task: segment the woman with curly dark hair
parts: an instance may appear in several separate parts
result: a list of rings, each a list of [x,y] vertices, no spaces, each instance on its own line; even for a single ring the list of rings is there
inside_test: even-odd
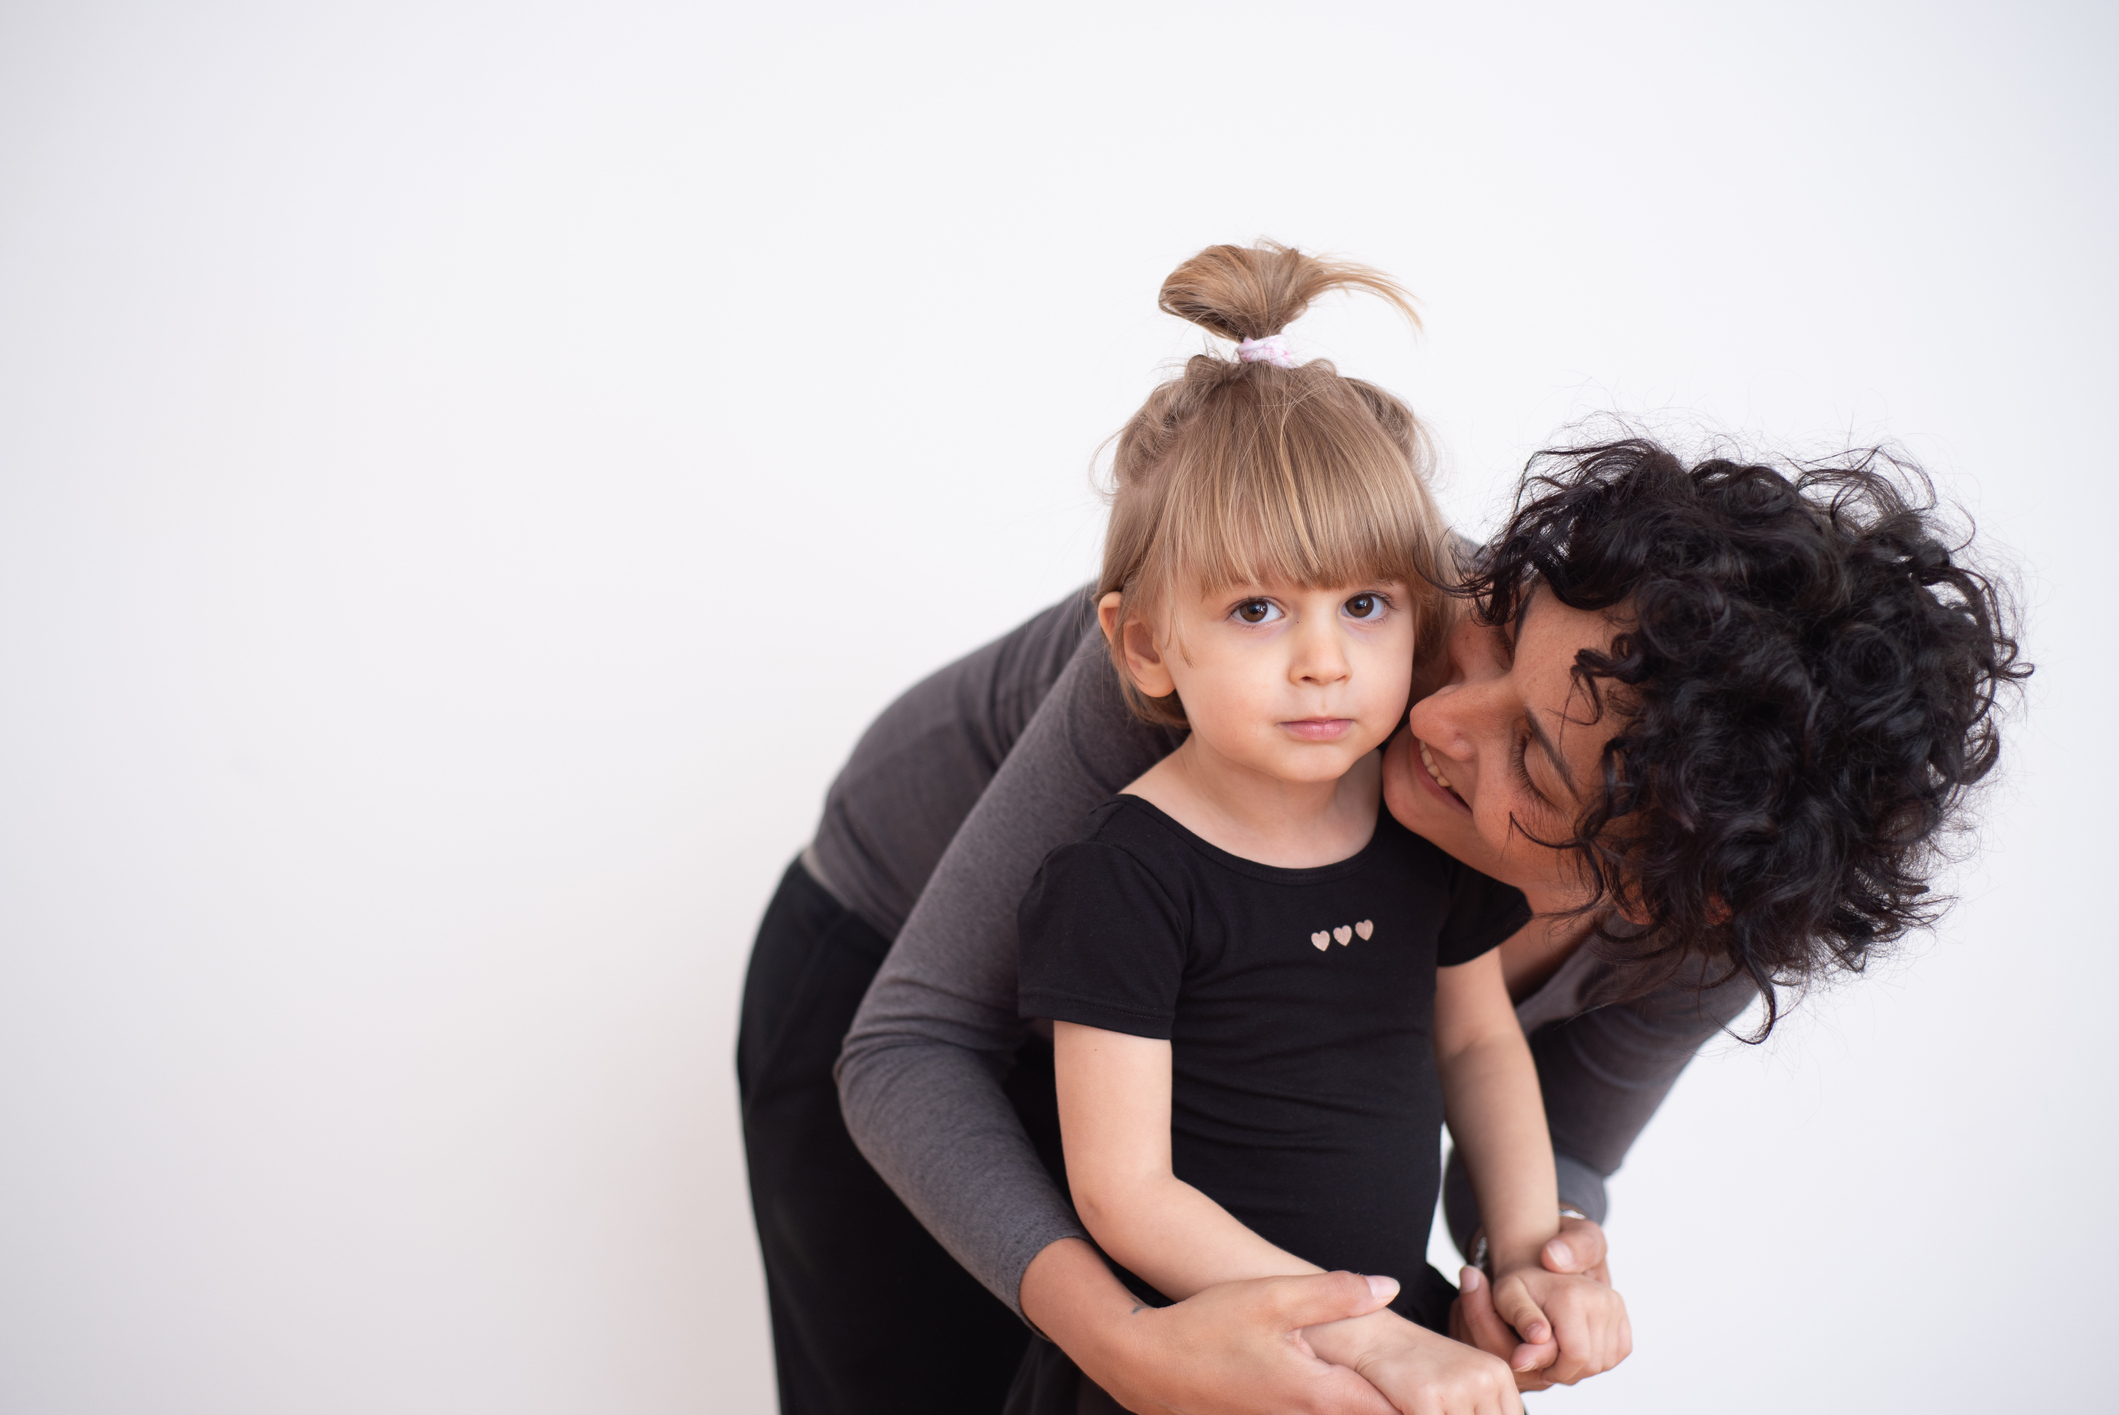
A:
[[[1466,865],[1524,891],[1539,916],[1497,950],[1540,1076],[1565,1222],[1541,1258],[1554,1271],[1604,1276],[1605,1183],[1695,1051],[1763,995],[1762,1036],[1793,989],[1829,969],[1860,969],[1876,950],[1937,912],[1926,882],[1968,793],[1996,764],[1996,696],[2022,676],[2006,603],[1947,532],[1919,471],[1875,453],[1786,468],[1716,457],[1693,465],[1641,437],[1540,453],[1500,534],[1451,574],[1464,607],[1382,763],[1391,814]],[[1076,595],[907,693],[874,724],[833,786],[818,831],[767,910],[746,985],[738,1071],[786,1411],[995,1411],[1032,1325],[1052,1339],[1100,1391],[1129,1410],[1390,1412],[1378,1391],[1352,1372],[1320,1361],[1294,1332],[1382,1306],[1396,1285],[1343,1273],[1224,1284],[1163,1308],[1141,1308],[1090,1244],[1058,1185],[1050,1050],[1018,1015],[1015,911],[1039,862],[1099,805],[1177,747],[1182,734],[1130,710],[1095,616],[1112,583]],[[1259,344],[1302,311],[1306,256],[1283,247],[1215,248],[1252,275],[1238,292],[1260,306],[1217,332]],[[1583,1376],[1550,1348],[1519,1347],[1475,1267],[1465,1269],[1453,1330],[1511,1363],[1525,1389]],[[1183,378],[1271,390],[1286,366],[1199,357]],[[1426,439],[1402,404],[1363,395],[1393,413],[1372,431],[1424,473]],[[1461,1250],[1476,1254],[1479,1216],[1453,1163],[1443,1203]],[[1289,397],[1283,418],[1302,425],[1317,399]],[[1341,378],[1328,366],[1304,366],[1304,387]],[[1159,428],[1173,447],[1189,433],[1180,417]],[[1281,428],[1286,449],[1326,440]]]
[[[1653,962],[1698,957],[1755,986],[1766,1002],[1761,1038],[1778,1018],[1782,991],[1829,967],[1859,972],[1875,950],[1939,914],[1926,882],[1964,794],[1992,771],[1999,753],[1995,695],[2025,675],[1996,586],[1954,554],[1933,523],[1934,500],[1918,470],[1874,452],[1787,471],[1718,457],[1690,467],[1652,441],[1633,439],[1538,454],[1511,519],[1464,581],[1474,612],[1457,633],[1458,679],[1415,705],[1395,754],[1393,813],[1444,845],[1472,833],[1509,842],[1491,862],[1504,879],[1569,900],[1576,918],[1608,905],[1591,929],[1644,981]]]

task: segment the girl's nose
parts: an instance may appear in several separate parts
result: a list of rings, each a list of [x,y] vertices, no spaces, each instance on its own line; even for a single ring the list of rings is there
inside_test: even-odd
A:
[[[1300,626],[1298,644],[1292,667],[1292,675],[1297,682],[1321,684],[1337,683],[1349,675],[1349,664],[1334,623],[1328,620],[1321,624],[1311,621]]]

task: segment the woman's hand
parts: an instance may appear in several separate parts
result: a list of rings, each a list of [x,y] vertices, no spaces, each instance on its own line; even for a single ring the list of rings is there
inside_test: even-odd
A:
[[[1491,1287],[1477,1269],[1466,1267],[1460,1277],[1461,1296],[1451,1309],[1450,1328],[1452,1336],[1507,1361],[1514,1373],[1519,1391],[1541,1391],[1555,1384],[1573,1384],[1594,1372],[1575,1359],[1562,1359],[1558,1342],[1524,1343],[1494,1309]],[[1562,1218],[1560,1232],[1540,1250],[1540,1265],[1549,1272],[1584,1276],[1610,1286],[1606,1242],[1600,1226],[1587,1219]],[[1630,1350],[1630,1329],[1625,1342]]]
[[[1167,1308],[1144,1307],[1118,1282],[1097,1252],[1081,1239],[1065,1239],[1048,1245],[1026,1270],[1020,1291],[1024,1313],[1125,1409],[1152,1415],[1397,1415],[1390,1402],[1357,1372],[1318,1357],[1301,1329],[1356,1317],[1381,1309],[1397,1293],[1396,1281],[1341,1272],[1231,1282],[1211,1287]]]

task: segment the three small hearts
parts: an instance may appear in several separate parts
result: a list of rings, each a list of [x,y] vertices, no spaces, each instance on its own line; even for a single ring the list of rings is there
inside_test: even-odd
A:
[[[1372,937],[1374,930],[1373,920],[1363,920],[1350,927],[1343,925],[1328,931],[1318,931],[1310,934],[1310,942],[1321,951],[1326,950],[1335,939],[1342,946],[1348,944],[1352,936],[1357,935],[1365,941]]]

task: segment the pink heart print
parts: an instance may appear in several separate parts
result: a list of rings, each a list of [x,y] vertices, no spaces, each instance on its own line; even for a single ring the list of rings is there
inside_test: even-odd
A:
[[[1310,940],[1315,947],[1321,951],[1328,949],[1331,941],[1331,935],[1325,931],[1319,931],[1310,935]]]
[[[1374,931],[1374,925],[1372,920],[1363,920],[1353,926],[1356,934],[1365,941],[1371,938]]]
[[[1333,930],[1333,936],[1339,944],[1344,945],[1348,944],[1353,934],[1351,927],[1342,925]]]

